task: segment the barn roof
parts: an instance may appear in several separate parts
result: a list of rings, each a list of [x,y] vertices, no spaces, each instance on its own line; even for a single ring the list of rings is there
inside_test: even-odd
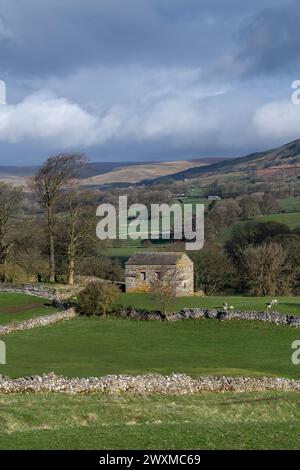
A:
[[[132,255],[128,261],[127,261],[126,265],[175,265],[183,256],[187,256],[182,252],[140,252]]]

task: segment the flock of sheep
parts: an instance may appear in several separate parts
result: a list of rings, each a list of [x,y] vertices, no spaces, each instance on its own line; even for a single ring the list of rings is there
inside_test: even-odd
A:
[[[273,307],[278,304],[278,300],[276,299],[272,299],[270,303],[266,304],[266,308],[267,312],[272,310]],[[225,301],[223,304],[223,309],[226,314],[229,310],[232,311],[234,310],[234,306],[230,305]]]
[[[231,304],[230,307],[227,302],[224,302],[223,305],[223,310],[226,312],[228,312],[228,310],[232,310],[230,311],[234,310],[234,308]]]

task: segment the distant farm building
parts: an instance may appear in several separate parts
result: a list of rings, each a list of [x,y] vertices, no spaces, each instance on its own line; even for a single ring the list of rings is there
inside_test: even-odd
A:
[[[126,292],[149,292],[154,291],[160,282],[168,282],[172,285],[176,296],[188,296],[194,294],[193,263],[185,253],[179,252],[144,252],[142,253],[135,253],[127,262],[125,266],[125,270]]]

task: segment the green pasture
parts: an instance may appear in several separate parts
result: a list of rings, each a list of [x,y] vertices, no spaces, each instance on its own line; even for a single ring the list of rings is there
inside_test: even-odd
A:
[[[300,437],[300,394],[288,392],[266,392],[262,393],[208,393],[200,395],[178,396],[109,396],[97,394],[85,395],[48,394],[16,395],[0,395],[1,428],[0,433],[0,449],[163,449],[298,449]]]
[[[44,315],[55,312],[57,310],[51,304],[51,302],[44,299],[28,295],[19,294],[11,293],[0,293],[0,325],[4,325],[10,323],[16,322],[33,318],[37,316]]]

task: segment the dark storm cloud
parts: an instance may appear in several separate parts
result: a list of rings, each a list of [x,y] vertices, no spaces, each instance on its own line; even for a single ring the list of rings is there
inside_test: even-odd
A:
[[[236,57],[236,61],[244,64],[244,73],[256,76],[274,74],[286,74],[298,70],[300,59],[300,51],[299,44],[300,34],[299,30],[300,18],[300,1],[286,2],[277,8],[267,8],[260,12],[245,20],[236,36],[236,38],[240,45],[240,50]]]
[[[300,107],[291,106],[291,82],[300,78],[299,29],[299,0],[27,0],[0,0],[0,79],[7,80],[8,106],[0,108],[0,142],[3,159],[34,162],[56,151],[73,149],[85,151],[96,160],[143,160],[183,158],[201,156],[237,155],[283,143],[299,136]]]
[[[62,0],[28,0],[21,2],[14,0],[1,0],[0,5],[1,24],[4,34],[0,35],[0,66],[3,71],[27,75],[39,75],[71,73],[74,69],[93,63],[103,64],[127,63],[178,64],[190,64],[205,65],[218,57],[231,44],[231,34],[238,26],[243,17],[255,13],[262,3],[266,6],[283,2],[274,0],[243,2],[239,0],[216,1],[182,0]]]

